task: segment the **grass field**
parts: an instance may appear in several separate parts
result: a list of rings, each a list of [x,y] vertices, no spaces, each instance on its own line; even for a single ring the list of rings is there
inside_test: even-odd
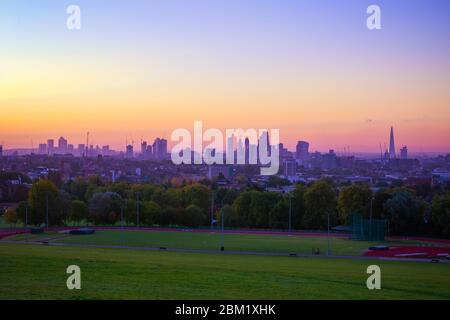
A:
[[[132,250],[37,246],[0,243],[0,299],[450,299],[450,266],[441,264],[388,261],[376,262],[382,269],[382,291],[369,291],[365,284],[367,278],[366,269],[374,261],[315,258],[301,258],[159,252]],[[79,265],[82,271],[82,291],[69,291],[66,287],[66,267],[73,264]]]
[[[116,230],[114,231],[99,231],[95,234],[83,236],[66,236],[59,234],[32,235],[28,234],[20,235],[8,238],[8,240],[18,240],[39,241],[43,239],[53,239],[58,242],[72,244],[110,245],[119,246],[162,247],[184,249],[219,250],[221,243],[221,235],[217,233],[173,232],[122,231]],[[226,250],[233,251],[271,252],[278,253],[292,253],[311,254],[313,248],[319,248],[322,255],[326,253],[327,243],[327,237],[304,237],[281,235],[247,234],[225,234],[224,243]],[[348,239],[332,237],[330,241],[331,255],[347,255],[356,256],[361,255],[371,245],[381,244],[394,245],[426,245],[422,242],[412,241],[401,241],[377,243],[372,243],[361,241],[352,241]]]

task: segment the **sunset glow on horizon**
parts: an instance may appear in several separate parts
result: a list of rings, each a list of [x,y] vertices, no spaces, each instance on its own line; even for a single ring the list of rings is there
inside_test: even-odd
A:
[[[135,1],[110,4],[105,0],[75,1],[82,9],[82,30],[69,32],[65,26],[67,2],[5,0],[0,5],[0,143],[5,149],[34,147],[50,138],[66,137],[72,144],[84,143],[88,130],[92,135],[91,144],[123,150],[126,142],[151,141],[158,136],[170,139],[171,132],[178,128],[192,129],[194,120],[202,120],[207,128],[280,128],[281,141],[292,151],[299,140],[310,141],[312,150],[325,151],[330,149],[377,153],[388,142],[390,126],[394,126],[398,148],[406,144],[411,152],[450,152],[450,22],[448,1],[437,1],[433,7],[426,1],[369,1],[345,0],[339,6],[333,1],[248,0],[244,1],[170,0]],[[383,9],[383,30],[371,31],[366,28],[366,7],[375,2]]]

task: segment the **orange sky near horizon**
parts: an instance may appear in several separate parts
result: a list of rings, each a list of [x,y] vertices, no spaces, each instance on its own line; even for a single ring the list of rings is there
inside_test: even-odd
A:
[[[203,121],[205,128],[279,129],[282,142],[292,151],[299,140],[310,141],[312,150],[325,151],[333,149],[341,153],[345,147],[354,152],[379,152],[380,145],[388,144],[390,125],[395,127],[397,149],[407,144],[411,152],[450,152],[450,66],[448,42],[441,41],[438,26],[427,26],[431,18],[417,9],[416,26],[405,27],[399,20],[389,20],[389,14],[401,13],[402,8],[386,7],[386,29],[373,34],[364,27],[365,11],[355,7],[330,9],[310,8],[310,13],[329,15],[324,23],[303,14],[305,9],[294,11],[289,6],[300,6],[304,3],[286,3],[282,15],[271,10],[273,3],[269,1],[257,9],[262,10],[271,24],[267,27],[268,20],[236,16],[235,6],[224,12],[207,3],[202,21],[197,18],[201,11],[184,12],[186,21],[175,27],[165,21],[179,21],[164,11],[167,3],[156,1],[166,15],[150,10],[156,16],[132,23],[138,9],[128,8],[128,24],[117,28],[105,17],[90,21],[79,33],[68,33],[64,28],[53,30],[63,20],[52,2],[48,2],[42,20],[33,21],[33,35],[17,21],[10,29],[0,29],[4,47],[0,52],[0,142],[5,149],[34,147],[50,138],[66,137],[75,145],[85,142],[86,132],[91,132],[91,144],[124,150],[126,141],[134,140],[136,149],[142,138],[149,142],[159,136],[170,140],[171,132],[179,127],[193,130],[194,121]],[[90,14],[119,9],[96,7],[95,2],[83,2],[83,8]],[[336,26],[328,19],[343,9],[349,18]],[[237,29],[230,28],[230,17],[236,20],[232,26]],[[362,23],[355,20],[362,13]],[[211,31],[204,27],[211,24]],[[253,12],[256,8],[244,8]]]

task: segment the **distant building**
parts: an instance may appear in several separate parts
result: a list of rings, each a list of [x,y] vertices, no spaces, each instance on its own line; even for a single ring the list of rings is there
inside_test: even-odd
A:
[[[295,177],[297,173],[297,162],[293,160],[287,160],[283,162],[283,176],[288,177]]]
[[[102,146],[102,155],[109,155],[110,151],[110,149],[109,145],[104,145],[106,146]]]
[[[62,153],[63,153],[67,152],[68,146],[68,142],[65,138],[61,137],[60,137],[58,141],[58,151]]]
[[[153,151],[152,145],[147,145],[146,153],[145,157],[147,158],[151,158]]]
[[[47,153],[51,155],[52,154],[54,153],[54,140],[52,139],[48,139],[47,142]]]
[[[232,166],[220,165],[212,165],[208,167],[208,178],[212,180],[212,179],[219,178],[222,174],[224,178],[229,180],[232,177],[233,173],[233,168]]]
[[[133,147],[132,145],[128,145],[126,148],[126,157],[129,158],[133,158],[134,154]]]
[[[86,148],[85,144],[79,144],[78,147],[78,153],[80,157],[85,155],[86,149]]]
[[[4,146],[0,145],[0,157],[4,156],[3,155],[3,147]]]
[[[141,144],[141,155],[144,156],[146,155],[147,151],[147,142],[145,141],[144,140]]]
[[[162,160],[167,158],[167,140],[163,139],[157,138],[154,143],[153,146],[153,154],[156,159],[158,159]]]
[[[304,141],[300,141],[297,143],[296,152],[296,158],[299,162],[300,163],[304,163],[309,157],[309,149],[310,145],[308,142]]]
[[[267,155],[271,156],[271,148],[269,136],[269,132],[268,131],[264,131],[260,137],[258,143],[258,154],[260,154],[260,147],[265,145],[266,147]]]
[[[71,154],[73,154],[74,150],[74,145],[72,144],[68,144],[67,148],[67,152]]]
[[[404,146],[400,151],[401,155],[401,159],[408,159],[408,150],[407,146]]]
[[[325,169],[333,169],[337,167],[337,156],[334,150],[330,150],[328,154],[324,154],[322,158],[322,168]]]
[[[395,139],[394,136],[394,129],[395,128],[391,127],[390,138],[389,151],[389,155],[390,159],[395,159],[396,157]]]
[[[41,155],[47,154],[47,145],[45,144],[39,144],[38,149],[38,153]]]

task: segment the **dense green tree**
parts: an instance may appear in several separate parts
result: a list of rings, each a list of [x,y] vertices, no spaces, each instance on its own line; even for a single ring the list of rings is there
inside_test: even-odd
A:
[[[16,212],[18,216],[19,220],[21,220],[25,225],[25,223],[29,223],[30,211],[31,210],[29,206],[28,201],[21,201],[16,209]]]
[[[236,213],[240,218],[240,219],[243,223],[244,224],[240,227],[248,227],[249,225],[249,218],[250,212],[251,198],[252,192],[250,191],[244,191],[237,197],[233,203],[233,208]]]
[[[183,187],[183,202],[186,207],[190,205],[194,205],[200,208],[204,214],[207,214],[209,211],[211,203],[211,192],[206,186],[199,184],[194,184]]]
[[[161,216],[162,212],[161,208],[156,202],[152,201],[147,201],[149,202],[145,202],[143,207],[142,214],[142,223],[145,225],[150,226],[154,224],[158,224],[162,221]]]
[[[408,235],[420,233],[424,225],[424,219],[426,204],[422,201],[416,198],[412,192],[401,189],[395,192],[394,191],[392,198],[386,201],[385,206],[386,213],[390,224],[390,232],[394,234],[403,234]]]
[[[353,214],[359,214],[364,217],[368,217],[370,210],[370,205],[372,197],[372,192],[368,184],[352,184],[352,185],[344,187],[340,190],[338,201],[338,210],[340,222],[344,224],[348,222],[348,218]]]
[[[132,198],[133,199],[124,199],[125,205],[124,212],[125,210],[125,220],[127,224],[136,224],[137,222],[137,202],[136,200]],[[139,208],[141,215],[141,222],[142,220],[142,211],[143,205],[142,207],[142,202],[139,203]]]
[[[185,209],[182,224],[189,227],[197,227],[204,226],[206,222],[206,216],[201,208],[196,205],[190,205]]]
[[[304,185],[298,184],[295,188],[291,195],[292,207],[292,228],[299,230],[304,228],[303,223],[303,218],[305,214],[305,194],[307,189]]]
[[[134,184],[130,186],[130,187],[127,191],[127,198],[137,199],[137,194],[139,194],[139,197],[140,201],[150,201],[153,193],[156,188],[154,185],[150,184]]]
[[[328,224],[328,214],[330,217],[330,222],[333,226],[336,222],[336,194],[332,186],[328,181],[321,180],[312,184],[305,193],[305,213],[303,220],[305,228],[310,229],[326,229]]]
[[[12,225],[16,225],[19,221],[20,220],[17,213],[15,208],[9,208],[5,211],[4,215],[4,219],[5,223]]]
[[[83,221],[87,222],[89,215],[89,211],[88,207],[85,202],[78,200],[72,200],[70,204],[70,212],[68,218],[70,221],[78,223],[78,224]]]
[[[433,199],[431,210],[431,221],[434,228],[435,234],[446,238],[450,238],[450,192],[445,195],[436,195]]]
[[[281,196],[279,194],[267,192],[252,191],[251,195],[251,199],[250,208],[248,219],[248,223],[250,227],[254,227],[263,228],[270,227],[272,223],[271,211],[273,207],[279,200]]]
[[[86,201],[86,194],[89,185],[88,182],[81,178],[76,178],[70,185],[69,189],[71,194],[77,199],[82,201]]]
[[[156,223],[157,224],[164,226],[175,225],[179,225],[182,217],[183,215],[183,208],[163,207],[162,206],[160,213],[160,214]],[[179,219],[177,218],[180,217]]]
[[[224,227],[229,228],[237,228],[241,227],[244,223],[242,220],[242,217],[238,215],[236,211],[234,210],[233,206],[227,204],[223,206],[218,214],[218,218],[217,220],[219,225],[221,225],[222,213],[223,215],[224,223]]]
[[[31,186],[29,194],[29,203],[31,208],[29,222],[35,225],[40,225],[46,222],[46,205],[48,199],[48,217],[50,226],[56,226],[60,225],[64,217],[62,213],[60,193],[54,184],[48,180],[40,180]]]
[[[90,219],[97,225],[102,224],[113,224],[120,220],[121,216],[121,209],[125,204],[122,198],[118,193],[110,192],[103,193],[98,193],[94,194],[89,204],[89,215]]]
[[[288,198],[280,198],[278,202],[273,206],[269,213],[270,218],[270,222],[269,227],[272,228],[279,229],[283,229],[288,228],[289,222],[289,202]]]
[[[387,213],[384,205],[388,200],[392,198],[392,191],[391,193],[389,189],[380,189],[380,190],[376,192],[374,196],[373,209],[373,218],[382,219],[388,218],[387,217]]]

